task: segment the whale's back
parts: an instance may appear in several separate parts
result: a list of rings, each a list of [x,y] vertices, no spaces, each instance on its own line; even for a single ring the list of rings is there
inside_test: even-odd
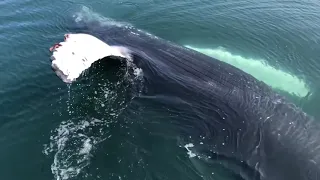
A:
[[[192,50],[152,36],[133,29],[115,27],[99,28],[94,27],[91,33],[110,45],[119,45],[130,49],[133,62],[137,67],[142,69],[144,74],[146,90],[144,92],[144,96],[160,97],[167,97],[153,103],[164,104],[166,108],[171,109],[173,114],[170,122],[178,124],[177,128],[181,130],[181,134],[190,135],[196,137],[205,134],[210,152],[232,158],[244,162],[257,172],[260,179],[272,179],[276,180],[289,179],[317,179],[320,171],[320,157],[319,124],[297,107],[275,92],[264,83],[259,81],[252,76],[235,67]],[[172,98],[177,100],[172,104]],[[199,147],[199,151],[204,150]]]
[[[305,113],[299,108],[282,96],[273,91],[269,86],[241,70],[231,65],[170,42],[142,34],[137,35],[130,33],[124,33],[126,38],[114,38],[115,42],[126,45],[131,48],[136,56],[135,62],[144,72],[150,84],[151,94],[158,94],[178,97],[189,105],[176,108],[183,112],[194,111],[199,119],[190,121],[185,131],[198,135],[204,132],[209,133],[216,153],[243,160],[259,172],[261,179],[317,179],[320,174],[320,140],[319,123]],[[223,144],[227,135],[229,138],[230,144]],[[228,130],[229,134],[225,135],[223,129]]]

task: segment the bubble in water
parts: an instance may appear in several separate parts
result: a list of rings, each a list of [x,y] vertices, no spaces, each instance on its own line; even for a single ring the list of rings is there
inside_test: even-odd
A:
[[[70,116],[71,114],[71,109],[70,111],[71,104],[70,100],[71,102],[71,84],[67,84],[68,97],[67,102],[67,111],[69,114]]]

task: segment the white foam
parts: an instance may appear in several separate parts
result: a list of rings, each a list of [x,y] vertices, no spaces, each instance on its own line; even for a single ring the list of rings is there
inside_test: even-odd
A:
[[[202,48],[196,47],[189,45],[184,46],[194,50],[230,64],[250,74],[259,80],[264,82],[273,88],[281,90],[300,97],[304,97],[308,94],[309,90],[305,82],[297,77],[293,75],[275,68],[267,64],[265,60],[254,59],[250,58],[246,58],[239,55],[235,55],[229,52],[222,48],[217,48],[213,49],[209,48]]]
[[[54,153],[53,163],[51,166],[51,170],[54,175],[56,180],[66,180],[75,177],[79,175],[82,169],[89,165],[91,157],[91,152],[94,146],[95,145],[103,140],[103,131],[98,131],[99,133],[91,136],[80,132],[85,132],[95,127],[100,126],[104,126],[106,122],[96,119],[89,120],[91,121],[83,120],[77,123],[70,121],[62,122],[59,127],[55,130],[53,134],[50,138],[50,144],[46,145],[44,149],[44,154],[48,155]]]
[[[198,156],[189,149],[190,148],[195,146],[191,143],[190,143],[188,144],[187,144],[184,146],[187,150],[188,151],[187,154],[188,154],[190,158],[192,158]]]
[[[143,72],[141,68],[135,68],[134,71],[134,75],[139,77],[140,76],[144,75],[143,74]]]
[[[70,83],[74,81],[87,69],[96,61],[105,57],[112,56],[116,56],[130,59],[130,51],[124,47],[116,46],[110,46],[99,39],[91,35],[79,33],[80,34],[67,34],[64,42],[60,42],[56,47],[57,48],[52,48],[53,53],[51,57],[52,61],[52,67],[55,71],[58,76],[65,82]]]
[[[123,22],[117,21],[111,18],[106,17],[96,12],[85,6],[82,6],[80,11],[74,14],[73,16],[75,20],[75,22],[79,23],[83,22],[85,23],[92,22],[96,22],[103,26],[112,26],[124,28],[129,29],[134,29],[138,31],[139,33],[133,31],[129,32],[134,35],[138,36],[142,33],[152,38],[159,39],[158,37],[152,34],[142,30],[136,28],[131,24],[127,22]]]
[[[90,143],[92,143],[90,139],[91,138],[89,138],[85,140],[83,144],[83,147],[79,152],[80,155],[85,154],[89,154],[92,148],[92,144]]]
[[[89,8],[85,6],[82,6],[80,10],[73,15],[75,22],[91,22],[93,21],[101,23],[101,25],[109,26],[113,26],[130,28],[133,26],[128,23],[116,21],[110,18],[108,18],[97,13],[93,11]]]

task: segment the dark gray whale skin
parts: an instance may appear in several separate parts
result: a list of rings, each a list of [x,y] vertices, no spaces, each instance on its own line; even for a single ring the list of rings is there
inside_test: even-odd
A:
[[[69,31],[92,34],[110,45],[127,46],[132,52],[135,64],[143,70],[146,89],[144,97],[157,97],[152,100],[161,99],[158,102],[168,106],[176,112],[180,117],[171,123],[178,123],[181,135],[196,137],[205,137],[203,146],[194,148],[199,152],[232,159],[251,168],[255,175],[249,177],[243,168],[234,169],[244,179],[279,180],[313,180],[320,179],[320,127],[318,122],[280,95],[272,91],[270,87],[244,72],[230,65],[215,59],[159,38],[154,37],[133,28],[128,28],[102,25],[97,22],[86,23],[82,22]]]

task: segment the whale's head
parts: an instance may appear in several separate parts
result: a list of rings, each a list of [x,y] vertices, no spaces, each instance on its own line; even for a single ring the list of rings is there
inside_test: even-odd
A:
[[[51,59],[52,61],[51,67],[59,78],[66,83],[71,83],[77,79],[82,73],[84,71],[90,67],[94,62],[100,59],[110,56],[116,56],[125,58],[129,58],[129,52],[126,48],[117,46],[110,46],[99,39],[91,35],[87,34],[64,34],[64,41],[56,44],[49,49],[52,53]]]

